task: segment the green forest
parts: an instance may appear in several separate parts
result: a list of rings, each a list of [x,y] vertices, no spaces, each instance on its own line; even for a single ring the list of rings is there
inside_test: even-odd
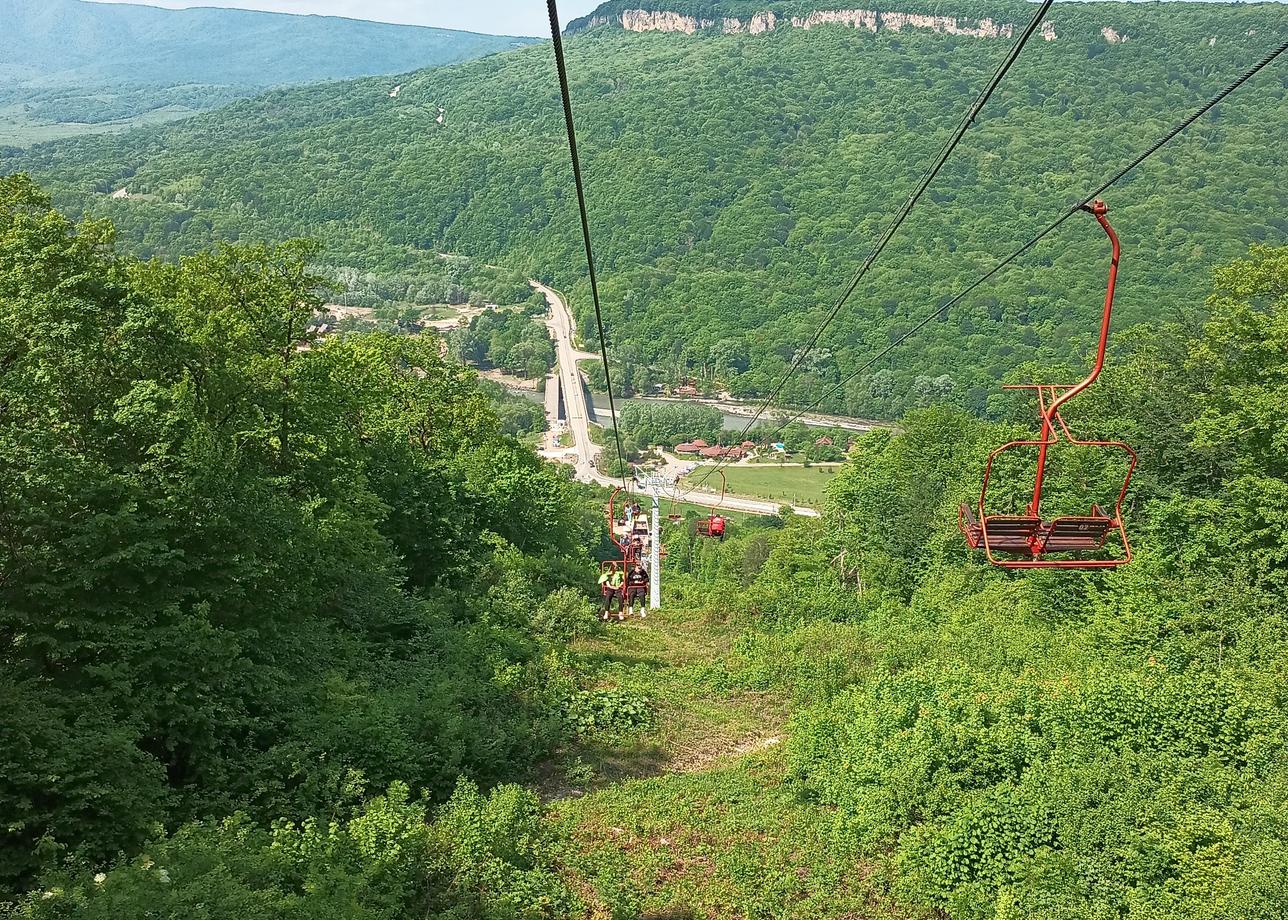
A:
[[[487,309],[470,320],[468,327],[449,335],[449,343],[459,357],[478,366],[489,366],[526,378],[544,378],[556,363],[555,348],[544,325],[525,311]],[[533,294],[532,309],[544,312],[544,301],[539,294]]]
[[[1006,42],[912,31],[874,34],[849,28],[781,29],[762,35],[633,34],[609,26],[570,37],[567,49],[612,358],[637,388],[694,377],[744,397],[763,395],[782,374],[1004,53]],[[0,159],[0,171],[32,171],[70,213],[111,217],[131,253],[179,256],[230,239],[316,238],[326,262],[382,274],[416,269],[443,250],[498,264],[565,289],[584,324],[591,316],[550,49],[546,44],[409,76],[393,100],[383,79],[276,92],[176,126],[47,145]],[[783,395],[787,404],[804,405],[1075,202],[1288,35],[1288,10],[1282,4],[1060,4],[1049,15],[1058,38],[1031,44],[902,230]],[[1272,66],[1114,190],[1108,200],[1124,244],[1119,324],[1179,319],[1203,299],[1202,278],[1254,242],[1283,243],[1288,233],[1283,151],[1288,148],[1288,76]],[[954,405],[986,415],[996,381],[1026,361],[1056,362],[1080,354],[1091,340],[1107,263],[1102,236],[1090,218],[1073,221],[881,365],[858,376],[823,410],[890,420],[947,392]],[[1130,39],[1110,44],[1104,27]],[[123,186],[136,198],[105,197]]]
[[[229,246],[167,264],[114,255],[110,224],[68,222],[28,180],[0,179],[0,408],[0,454],[8,471],[0,495],[0,631],[3,653],[0,885],[12,894],[55,867],[106,866],[120,854],[138,855],[163,827],[184,828],[166,847],[191,839],[210,856],[296,824],[306,850],[312,821],[369,815],[368,830],[451,795],[464,775],[486,784],[518,774],[559,738],[564,687],[552,677],[545,636],[578,626],[598,538],[598,515],[577,490],[504,433],[472,373],[442,361],[432,339],[375,334],[332,338],[302,351],[321,281],[305,267],[316,254],[308,245]],[[98,907],[114,917],[134,913],[121,903]],[[248,906],[230,891],[226,917]],[[313,903],[323,917],[331,895],[318,891]]]
[[[717,497],[684,493],[661,514],[661,608],[624,619],[601,619],[600,565],[622,557],[605,515],[610,492],[537,455],[544,408],[482,378],[468,362],[536,376],[555,360],[531,277],[568,291],[586,345],[597,344],[550,46],[542,44],[408,76],[396,98],[382,79],[274,91],[174,125],[0,152],[0,911],[3,920],[840,920],[1283,920],[1288,911],[1288,59],[1268,68],[1110,194],[1111,217],[1124,242],[1117,314],[1104,374],[1062,412],[1072,433],[1130,443],[1140,458],[1122,509],[1134,559],[1120,569],[1011,571],[992,566],[959,533],[959,505],[977,501],[990,450],[1035,433],[1032,394],[1002,384],[1078,378],[1091,363],[1109,253],[1093,219],[1077,219],[850,387],[827,410],[890,421],[865,433],[786,425],[783,406],[765,413],[747,437],[785,442],[821,513],[731,513],[723,539],[701,535]],[[762,396],[786,368],[1006,49],[1005,41],[933,33],[783,28],[764,34],[637,34],[584,22],[566,40],[614,378],[621,396],[689,380],[703,393]],[[783,395],[785,406],[807,404],[1288,36],[1288,7],[1271,4],[1057,4],[1053,40],[1033,42],[884,256]],[[629,400],[619,407],[627,453],[691,439],[738,442],[715,405]],[[1050,452],[1048,510],[1112,503],[1124,471],[1099,449],[1061,444]],[[807,12],[804,1],[684,0],[666,8],[690,15]],[[1028,499],[1033,468],[999,463],[989,493],[1002,509]],[[1024,18],[1029,5],[963,2],[953,14]],[[593,428],[611,463],[613,430]]]
[[[1129,508],[1137,561],[1119,572],[1003,573],[969,552],[956,531],[956,505],[975,493],[984,452],[1016,431],[1026,407],[987,423],[947,403],[907,413],[899,428],[862,435],[829,489],[823,518],[742,520],[725,542],[702,541],[684,520],[667,527],[667,604],[655,619],[603,628],[590,608],[593,559],[607,556],[599,495],[570,483],[505,434],[471,373],[442,362],[430,339],[376,333],[339,337],[299,350],[319,288],[309,244],[225,246],[166,264],[118,254],[107,221],[69,222],[28,179],[0,180],[0,407],[3,682],[0,877],[15,918],[118,918],[124,916],[430,918],[646,917],[1273,918],[1288,910],[1288,774],[1284,574],[1288,569],[1288,415],[1288,248],[1259,246],[1213,273],[1199,324],[1149,323],[1119,335],[1112,364],[1069,423],[1130,438],[1142,460]]]

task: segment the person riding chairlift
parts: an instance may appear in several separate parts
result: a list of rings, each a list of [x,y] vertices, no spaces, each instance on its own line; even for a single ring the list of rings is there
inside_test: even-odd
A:
[[[726,520],[723,516],[717,515],[712,515],[709,522],[709,530],[710,536],[715,537],[722,541],[725,535]]]
[[[646,617],[646,598],[649,588],[649,575],[642,562],[637,559],[626,578],[626,601],[625,605],[627,612],[634,612],[635,602],[638,598],[639,606],[639,614],[641,618]]]
[[[609,621],[615,600],[618,608],[618,620],[624,620],[625,616],[624,612],[625,602],[623,592],[625,577],[620,567],[613,567],[603,571],[599,579],[602,600],[601,615],[602,620]]]

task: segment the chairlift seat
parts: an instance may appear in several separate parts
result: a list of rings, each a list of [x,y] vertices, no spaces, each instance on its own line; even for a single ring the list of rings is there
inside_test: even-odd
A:
[[[986,516],[982,528],[972,506],[963,503],[959,508],[959,526],[973,549],[984,546],[984,528],[987,528],[988,547],[999,552],[1028,554],[1032,552],[1033,541],[1042,528],[1042,521],[1034,516]]]
[[[1094,505],[1087,516],[1061,516],[1046,523],[1036,516],[1018,515],[990,515],[985,517],[982,527],[973,509],[964,503],[959,510],[961,528],[972,548],[981,548],[987,535],[987,547],[994,552],[1038,557],[1055,553],[1074,553],[1095,551],[1103,548],[1109,535],[1117,525],[1116,521],[1098,505]]]
[[[1040,553],[1093,551],[1101,549],[1105,544],[1109,533],[1114,525],[1113,519],[1097,506],[1093,506],[1091,516],[1066,516],[1054,519],[1043,528],[1043,539],[1040,545]]]
[[[1042,529],[1042,522],[1039,518],[1031,516],[998,516],[985,516],[983,526],[988,546],[994,550],[1009,553],[1031,553],[1034,540]]]
[[[958,526],[971,549],[983,549],[992,565],[1011,569],[1046,568],[1087,569],[1116,567],[1131,562],[1132,552],[1123,521],[1123,505],[1137,461],[1136,451],[1122,441],[1079,438],[1070,429],[1061,414],[1062,408],[1096,381],[1105,362],[1121,247],[1117,236],[1107,219],[1108,208],[1102,200],[1079,206],[1094,216],[1111,244],[1111,256],[1094,365],[1081,381],[1073,384],[1039,383],[1009,386],[1005,389],[1032,389],[1036,397],[1040,426],[1038,438],[1014,439],[996,448],[988,455],[978,502],[973,507],[960,505]],[[1072,446],[1111,449],[1126,455],[1127,467],[1111,513],[1093,504],[1090,514],[1045,518],[1042,513],[1043,486],[1047,472],[1049,447],[1062,441]],[[1024,515],[995,515],[987,514],[989,486],[995,460],[1007,451],[1037,449],[1037,459],[1033,471],[1032,495]],[[1122,543],[1122,553],[1101,554],[1111,533],[1117,533]]]

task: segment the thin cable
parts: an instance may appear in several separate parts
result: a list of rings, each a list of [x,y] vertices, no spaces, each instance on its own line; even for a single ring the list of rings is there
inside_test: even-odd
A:
[[[827,390],[811,404],[781,424],[773,434],[778,433],[827,400],[830,396],[927,326],[1004,268],[1012,263],[1074,215],[1083,210],[1105,191],[1120,181],[1191,126],[1200,118],[1267,66],[1288,49],[1288,42],[1284,42],[1152,145],[1045,228],[972,283],[925,317],[858,368],[851,372]]]
[[[559,79],[582,232],[605,381],[623,491],[628,491],[625,470],[626,466],[619,422],[612,391],[606,340],[598,290],[582,177],[576,140],[574,121],[556,0],[547,0],[547,4],[554,52]]]
[[[942,147],[937,157],[897,213],[803,349],[798,351],[788,369],[742,430],[741,441],[779,395],[813,349],[932,182],[937,176],[1006,75],[1031,37],[1037,30],[1054,0],[1043,0],[1030,22],[1010,49],[980,94]],[[689,490],[700,488],[714,471],[723,465],[723,461],[707,471]]]

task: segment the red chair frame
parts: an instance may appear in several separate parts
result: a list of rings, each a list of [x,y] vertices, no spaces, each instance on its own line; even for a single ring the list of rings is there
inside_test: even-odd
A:
[[[607,508],[607,521],[609,537],[622,553],[621,565],[627,569],[635,560],[634,548],[630,533],[624,534],[624,540],[618,540],[616,533],[616,525],[615,504],[617,497],[624,490],[620,485],[612,490]]]
[[[719,533],[712,532],[717,517],[716,512],[723,503],[727,489],[727,480],[723,470],[717,467],[716,472],[720,475],[722,486],[720,496],[716,503],[712,505],[707,518],[696,522],[695,531],[698,536],[724,538],[723,527]]]
[[[1113,440],[1085,440],[1074,437],[1059,410],[1096,380],[1104,364],[1120,255],[1120,241],[1106,218],[1108,207],[1100,200],[1085,209],[1094,215],[1111,241],[1112,254],[1095,364],[1085,380],[1073,385],[1034,384],[1007,386],[1003,389],[1032,389],[1036,392],[1042,433],[1037,440],[1013,440],[989,453],[979,499],[975,509],[964,503],[959,508],[958,526],[971,548],[983,549],[991,565],[1015,569],[1038,568],[1090,569],[1115,567],[1131,562],[1133,554],[1122,518],[1123,505],[1137,461],[1137,453],[1124,442]],[[1095,504],[1088,516],[1065,516],[1046,521],[1041,514],[1041,501],[1049,447],[1063,438],[1071,445],[1122,450],[1130,460],[1111,515]],[[988,515],[985,503],[994,460],[1004,452],[1024,447],[1039,448],[1032,495],[1025,515]],[[1048,554],[1096,551],[1104,547],[1110,533],[1116,531],[1123,543],[1124,555],[1106,559],[1068,558],[1045,558]]]

